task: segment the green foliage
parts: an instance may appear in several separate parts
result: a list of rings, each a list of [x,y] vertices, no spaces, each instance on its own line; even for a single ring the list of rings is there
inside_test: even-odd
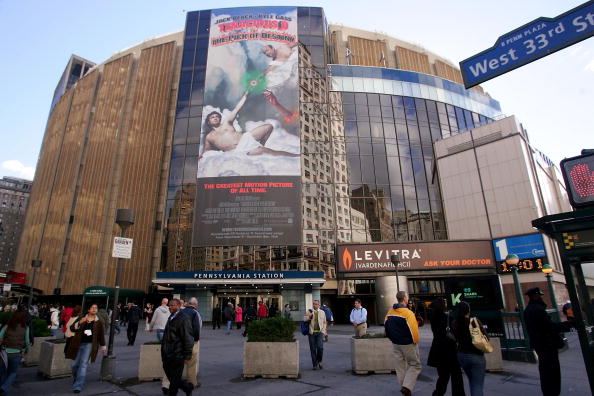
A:
[[[291,320],[283,317],[274,317],[263,320],[249,322],[247,342],[291,342],[295,341],[294,334],[297,325]]]
[[[46,320],[38,318],[33,318],[32,327],[34,336],[37,337],[47,337],[51,335],[51,333],[48,327]]]
[[[373,334],[369,333],[359,337],[355,337],[353,338],[366,339],[383,338],[387,338],[386,337],[385,333],[375,333]]]

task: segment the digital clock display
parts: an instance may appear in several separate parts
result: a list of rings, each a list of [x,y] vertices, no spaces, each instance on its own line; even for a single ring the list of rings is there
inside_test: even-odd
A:
[[[577,208],[581,207],[594,205],[594,153],[591,153],[583,155],[565,159],[561,161],[561,168],[562,172],[568,192],[570,202],[572,206]]]

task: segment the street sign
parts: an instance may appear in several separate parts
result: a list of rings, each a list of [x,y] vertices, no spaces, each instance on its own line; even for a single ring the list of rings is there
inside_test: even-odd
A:
[[[570,158],[567,158],[561,161],[561,169],[567,189],[569,200],[571,204],[574,208],[578,208],[594,206],[594,153],[590,153]]]
[[[132,254],[133,239],[120,237],[115,237],[112,252],[112,257],[117,258],[121,258],[130,259]]]
[[[472,87],[562,49],[594,35],[594,0],[583,4],[554,18],[541,17],[499,37],[494,46],[480,53],[460,62],[460,68],[466,89]]]

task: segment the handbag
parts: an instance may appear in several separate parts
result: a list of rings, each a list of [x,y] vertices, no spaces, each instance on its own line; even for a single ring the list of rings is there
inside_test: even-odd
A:
[[[300,324],[300,329],[302,334],[305,335],[309,335],[309,322],[302,321]]]
[[[472,341],[473,346],[482,352],[489,353],[493,352],[493,347],[490,343],[487,336],[483,332],[478,320],[476,317],[470,318],[469,329]]]
[[[457,344],[457,340],[451,328],[450,323],[450,315],[448,314],[446,314],[447,318],[446,333],[446,338],[447,340],[453,342],[456,346]]]

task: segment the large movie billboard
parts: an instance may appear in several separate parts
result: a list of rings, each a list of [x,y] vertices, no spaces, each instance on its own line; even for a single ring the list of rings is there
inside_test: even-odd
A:
[[[193,239],[193,246],[264,245],[301,244],[301,185],[299,119],[297,12],[296,7],[260,7],[212,10],[204,95],[200,152],[198,160],[197,189]]]

